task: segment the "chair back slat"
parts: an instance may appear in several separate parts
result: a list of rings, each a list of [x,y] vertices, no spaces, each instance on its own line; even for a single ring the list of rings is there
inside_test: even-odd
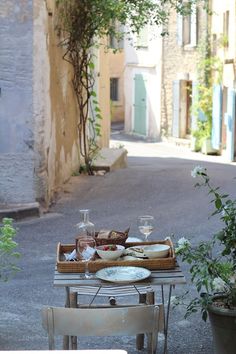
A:
[[[159,307],[156,305],[139,305],[137,306],[128,306],[115,308],[111,307],[105,308],[63,308],[55,307],[43,308],[42,313],[42,322],[44,329],[48,332],[49,338],[49,349],[54,349],[54,335],[85,336],[129,336],[141,333],[153,334],[154,340],[156,340],[156,336],[158,332],[159,318]]]

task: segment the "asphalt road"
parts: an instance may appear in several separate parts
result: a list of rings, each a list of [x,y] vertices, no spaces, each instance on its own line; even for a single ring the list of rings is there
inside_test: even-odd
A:
[[[23,220],[17,223],[18,231],[17,240],[22,256],[20,262],[21,271],[7,283],[1,283],[0,311],[0,349],[10,351],[16,350],[47,349],[47,337],[41,326],[40,310],[44,305],[63,306],[65,295],[63,289],[56,289],[52,287],[57,242],[73,243],[76,232],[74,225],[80,221],[79,209],[87,208],[91,209],[91,218],[97,229],[108,228],[124,230],[130,225],[130,236],[138,237],[137,216],[144,214],[151,214],[155,216],[155,230],[149,239],[161,239],[171,235],[175,240],[183,236],[191,238],[193,242],[203,239],[209,239],[221,226],[215,217],[209,218],[212,208],[206,190],[193,188],[196,181],[191,177],[190,171],[198,164],[206,167],[214,183],[235,198],[236,190],[235,185],[236,165],[227,163],[220,156],[205,156],[165,143],[149,143],[122,135],[117,132],[112,137],[111,146],[124,145],[128,150],[128,167],[102,176],[84,176],[72,177],[58,196],[48,213],[38,219]],[[169,354],[213,354],[209,323],[204,323],[198,313],[185,321],[183,308],[179,307],[171,311],[169,327]],[[114,348],[126,349],[129,354],[137,353],[134,338],[121,338],[112,337],[104,339],[84,338],[81,342],[81,348]],[[174,295],[180,294],[188,290],[194,296],[194,290],[190,284],[187,266],[182,266],[189,284],[176,287]],[[163,347],[163,341],[160,337],[159,348]]]

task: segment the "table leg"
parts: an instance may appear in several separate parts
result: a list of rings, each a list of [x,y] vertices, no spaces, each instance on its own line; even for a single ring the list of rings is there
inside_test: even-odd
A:
[[[136,339],[136,349],[139,350],[143,349],[144,347],[144,334],[137,334]],[[139,304],[146,304],[146,294],[139,294]]]
[[[69,350],[69,336],[64,336],[63,339],[63,350]],[[66,294],[66,298],[65,307],[70,307],[69,289],[69,287],[65,287]]]
[[[73,292],[69,294],[70,300],[70,307],[73,308],[77,308],[77,296],[78,298],[77,292]],[[71,336],[71,349],[73,350],[77,350],[77,336]]]
[[[168,327],[169,321],[170,307],[170,303],[172,291],[172,285],[170,285],[169,288],[168,300],[167,307],[167,312],[165,315],[165,307],[164,309],[163,307],[164,314],[164,354],[167,354],[168,348],[167,350],[168,338]],[[164,294],[163,285],[161,286],[162,290],[162,300],[163,306],[164,307]]]

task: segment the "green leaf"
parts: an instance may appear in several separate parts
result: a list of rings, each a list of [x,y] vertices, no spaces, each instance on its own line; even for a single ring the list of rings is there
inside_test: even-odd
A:
[[[202,319],[206,322],[208,315],[207,311],[205,310],[203,310],[202,313]]]
[[[217,198],[215,201],[215,206],[217,209],[221,209],[222,205],[221,199]]]
[[[92,62],[90,62],[88,66],[89,66],[89,68],[93,70],[95,67],[94,63]]]
[[[91,96],[96,97],[97,97],[97,95],[95,91],[91,91],[90,94]]]

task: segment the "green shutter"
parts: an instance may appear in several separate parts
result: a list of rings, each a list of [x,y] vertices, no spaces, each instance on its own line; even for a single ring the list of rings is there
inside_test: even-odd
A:
[[[221,140],[221,136],[222,116],[222,89],[220,85],[214,85],[213,90],[213,100],[212,121],[212,145],[213,149],[219,150],[220,148]]]
[[[145,81],[142,74],[136,74],[134,80],[135,97],[134,108],[134,133],[135,133],[146,136],[146,90]]]
[[[226,120],[225,122],[226,124],[227,135],[226,140],[226,155],[229,161],[234,161],[234,152],[235,146],[234,148],[235,142],[235,90],[231,88],[228,89],[227,104],[227,112],[225,116]]]

